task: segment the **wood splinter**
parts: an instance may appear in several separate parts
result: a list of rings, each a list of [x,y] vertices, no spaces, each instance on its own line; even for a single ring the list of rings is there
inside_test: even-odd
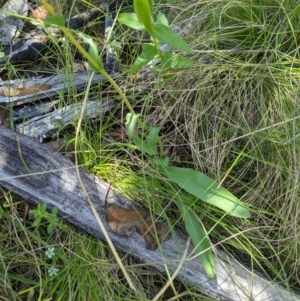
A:
[[[130,237],[133,233],[136,230],[139,235],[143,236],[146,242],[146,248],[152,250],[156,249],[158,245],[156,237],[160,243],[167,240],[172,236],[168,233],[168,229],[159,222],[154,222],[148,212],[144,210],[132,210],[124,208],[114,204],[107,204],[107,198],[106,196],[105,203],[106,220],[111,230],[118,235]],[[108,194],[110,186],[107,193]]]

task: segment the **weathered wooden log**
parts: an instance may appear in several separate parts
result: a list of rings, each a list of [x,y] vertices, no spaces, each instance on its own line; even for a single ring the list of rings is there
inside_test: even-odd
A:
[[[56,96],[60,93],[65,93],[71,88],[80,91],[86,87],[91,76],[91,72],[81,72],[72,74],[69,75],[61,74],[53,76],[40,78],[35,78],[31,79],[2,81],[0,84],[0,103],[5,103],[11,106],[17,106],[29,103],[33,103],[35,101],[39,101],[43,99],[48,99]],[[98,74],[95,74],[92,79],[92,84],[101,83],[99,82],[105,83],[106,79],[102,76]],[[34,93],[28,89],[35,89],[36,91]],[[25,88],[29,90],[26,94]],[[47,86],[47,89],[42,88]]]
[[[16,133],[0,126],[0,185],[19,195],[24,199],[34,204],[46,202],[50,210],[54,205],[58,207],[60,215],[67,221],[83,229],[103,241],[104,237],[86,200],[76,173],[75,167],[72,162],[31,138]],[[283,287],[273,284],[242,266],[232,258],[228,261],[224,259],[230,255],[218,251],[224,258],[215,257],[217,275],[215,279],[208,279],[198,259],[190,259],[195,255],[191,246],[188,257],[178,275],[178,279],[182,280],[207,295],[218,300],[246,301],[250,300],[299,301],[300,297],[294,293],[286,291]],[[162,243],[159,249],[154,251],[146,249],[145,242],[139,235],[135,234],[131,237],[118,236],[110,231],[105,222],[104,199],[109,186],[100,179],[80,169],[80,176],[101,219],[104,223],[112,241],[116,247],[125,252],[150,265],[163,273],[167,269],[172,274],[177,267],[181,258],[188,238],[175,228],[171,239]],[[110,201],[122,206],[124,200],[116,196],[111,192],[109,196]]]
[[[58,130],[60,124],[61,126],[66,125],[79,116],[82,105],[80,102],[65,107],[56,111],[50,112],[59,101],[56,97],[58,93],[63,93],[69,89],[75,89],[79,91],[83,90],[90,79],[90,74],[86,72],[81,72],[67,77],[64,75],[59,75],[46,78],[41,78],[22,80],[15,80],[2,82],[0,88],[0,124],[8,128],[10,124],[9,120],[10,116],[9,110],[12,110],[13,122],[19,122],[19,124],[15,124],[16,130],[26,135],[37,138],[42,138],[50,135]],[[85,118],[94,118],[104,113],[118,104],[109,100],[103,102],[98,99],[93,101],[91,97],[85,107]],[[94,75],[92,79],[93,84],[103,83],[106,81],[101,75]],[[23,104],[23,107],[16,110],[14,108]],[[38,105],[34,104],[38,101]],[[48,101],[42,102],[44,100]]]
[[[80,116],[80,112],[82,107],[82,103],[77,104],[73,104],[57,110],[51,113],[42,116],[36,117],[31,119],[26,122],[16,125],[16,130],[21,133],[31,137],[40,138],[44,138],[58,132],[60,126],[65,126],[72,123]],[[102,102],[98,100],[99,101],[90,101],[85,105],[84,112],[84,118],[95,118],[101,115],[117,105],[112,101],[107,100]]]

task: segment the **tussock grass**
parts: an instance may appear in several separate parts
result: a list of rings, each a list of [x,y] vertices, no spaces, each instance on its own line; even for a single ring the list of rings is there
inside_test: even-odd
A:
[[[161,103],[153,114],[157,116],[167,116],[161,121],[171,122],[176,126],[174,132],[184,140],[192,155],[194,168],[222,182],[224,186],[238,196],[252,208],[252,219],[243,221],[229,217],[222,218],[221,225],[232,234],[242,232],[234,240],[225,243],[242,253],[249,255],[248,264],[261,270],[273,280],[277,280],[289,287],[299,283],[297,268],[299,264],[299,189],[298,185],[299,171],[299,81],[299,52],[298,35],[300,23],[297,13],[300,8],[296,1],[270,1],[263,3],[259,1],[202,1],[193,3],[181,14],[188,14],[192,7],[194,22],[191,27],[189,38],[195,54],[193,58],[197,63],[194,69],[180,72],[175,79],[167,83],[163,82],[158,89]],[[209,223],[217,221],[221,214],[212,208],[208,209],[199,201],[193,205],[199,212],[203,212],[203,219]],[[220,233],[211,233],[217,236],[220,242]],[[241,261],[245,260],[240,253]]]

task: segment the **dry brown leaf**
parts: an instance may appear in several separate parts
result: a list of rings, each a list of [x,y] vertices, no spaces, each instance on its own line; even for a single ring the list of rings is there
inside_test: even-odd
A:
[[[47,11],[44,7],[45,6],[40,6],[35,9],[31,9],[31,17],[35,19],[45,20],[48,16],[48,12]]]
[[[136,230],[139,235],[143,236],[146,242],[146,249],[154,250],[158,247],[155,237],[157,237],[160,243],[170,238],[170,233],[168,233],[168,229],[159,222],[154,222],[148,212],[144,210],[132,210],[120,207],[114,204],[107,204],[105,208],[106,214],[106,219],[108,224],[110,228],[113,232],[123,236],[131,236],[135,230]]]
[[[27,95],[34,94],[40,91],[45,91],[51,88],[53,86],[51,85],[46,84],[39,86],[27,87],[15,88],[11,88],[4,90],[0,90],[0,95],[9,96],[7,97],[19,96],[23,96]]]

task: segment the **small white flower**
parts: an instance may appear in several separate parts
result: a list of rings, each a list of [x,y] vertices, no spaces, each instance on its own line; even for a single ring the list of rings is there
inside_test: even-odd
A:
[[[53,247],[49,247],[45,253],[46,256],[50,259],[52,259],[54,257],[55,253],[55,248]]]
[[[48,271],[49,276],[52,277],[56,275],[57,275],[57,274],[59,271],[59,269],[53,266],[49,268]]]

